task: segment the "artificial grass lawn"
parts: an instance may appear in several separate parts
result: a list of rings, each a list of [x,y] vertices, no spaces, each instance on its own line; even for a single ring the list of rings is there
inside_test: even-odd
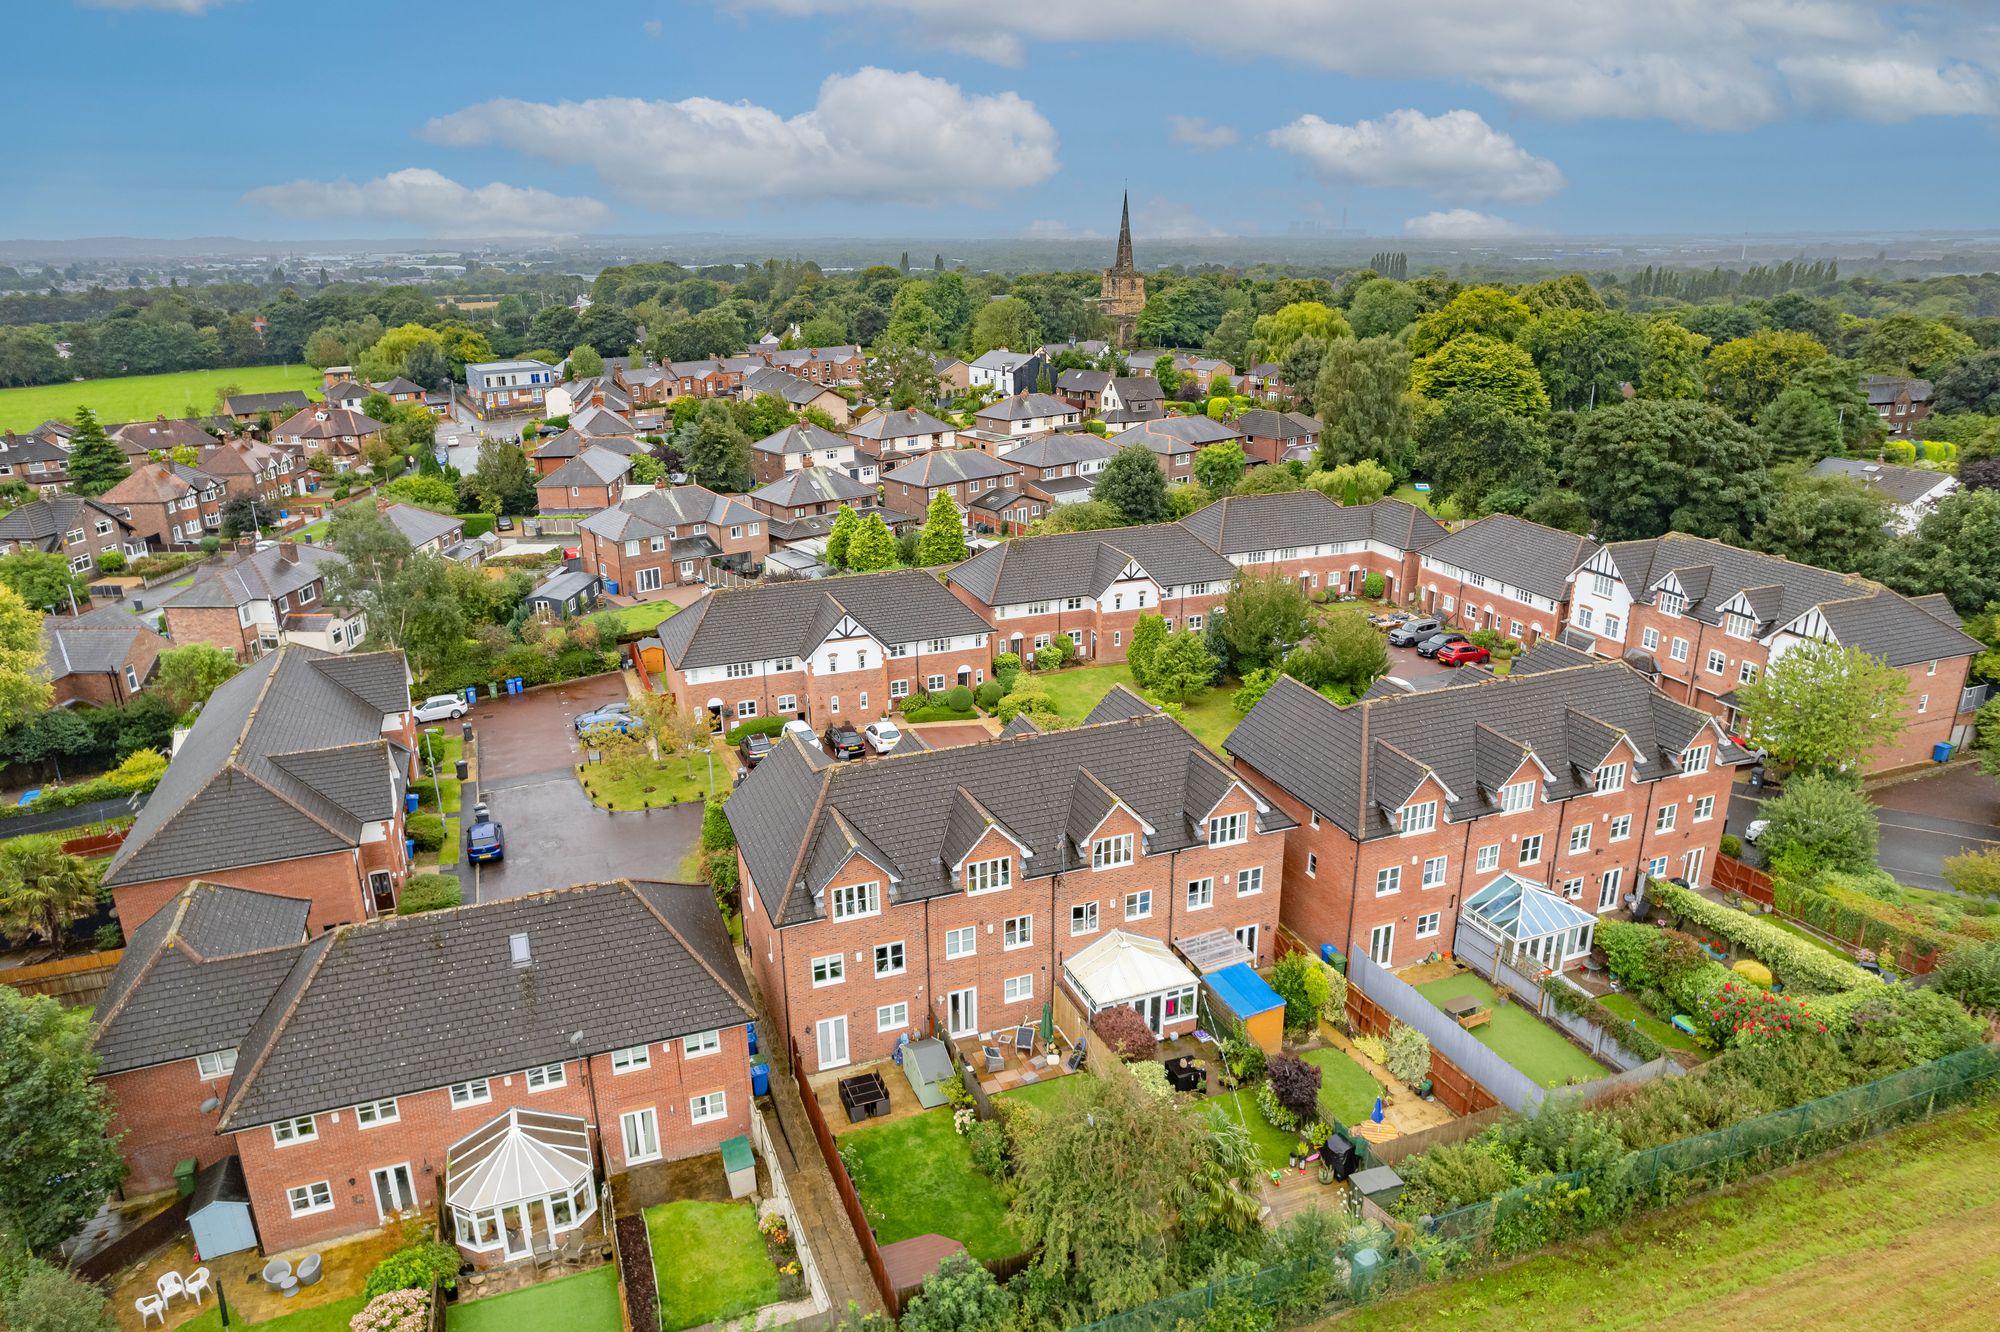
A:
[[[578,771],[587,795],[599,806],[614,811],[645,809],[702,798],[713,790],[727,792],[731,784],[728,766],[718,759],[713,765],[712,779],[709,756],[697,752],[692,758],[676,757],[661,763],[648,760],[630,772],[615,776],[602,771],[601,765],[581,765]]]
[[[619,633],[649,633],[681,609],[675,602],[662,600],[601,612],[599,617],[615,622]]]
[[[238,1309],[232,1308],[231,1327],[253,1327],[271,1332],[348,1332],[351,1320],[368,1302],[365,1295],[288,1313],[264,1322],[248,1323]],[[188,1322],[179,1325],[177,1332],[221,1332],[220,1309],[218,1302],[212,1298],[205,1300],[206,1310]]]
[[[244,367],[110,378],[0,390],[0,429],[28,430],[49,419],[72,420],[79,407],[90,407],[105,425],[149,419],[161,413],[173,418],[212,414],[217,390],[229,385],[244,393],[299,389],[317,391],[321,384],[320,372],[307,365]]]
[[[1541,1332],[1551,1327],[1876,1329],[1886,1314],[1900,1327],[1990,1327],[1990,1294],[2000,1283],[2000,1105],[1990,1101],[1733,1190],[1645,1216],[1479,1277],[1440,1284],[1318,1326],[1362,1331],[1437,1326]]]
[[[993,1182],[972,1164],[968,1140],[956,1133],[948,1105],[902,1120],[858,1130],[839,1139],[844,1153],[859,1164],[857,1191],[881,1245],[933,1232],[963,1242],[971,1256],[980,1262],[1011,1256],[1021,1250]]]
[[[1070,725],[1079,724],[1114,685],[1122,685],[1136,693],[1141,693],[1125,663],[1065,668],[1054,672],[1034,672],[1033,683],[1053,697],[1058,714]],[[1184,706],[1182,723],[1206,744],[1217,750],[1240,719],[1232,704],[1234,685],[1215,686],[1191,698]]]
[[[716,1203],[686,1200],[645,1208],[645,1217],[653,1254],[664,1332],[732,1318],[778,1300],[779,1279],[757,1227],[756,1209],[747,1202]],[[611,1327],[618,1327],[618,1314],[614,1307]]]
[[[1636,1023],[1637,1029],[1667,1047],[1701,1054],[1705,1054],[1694,1038],[1651,1012],[1629,994],[1613,993],[1602,997],[1601,1002],[1610,1011],[1622,1018]]]
[[[1440,1009],[1447,1000],[1466,994],[1481,999],[1492,1012],[1491,1021],[1468,1032],[1540,1086],[1554,1087],[1601,1078],[1609,1070],[1590,1058],[1554,1028],[1543,1023],[1532,1011],[1515,1002],[1499,1007],[1493,986],[1469,972],[1419,985],[1417,990]]]
[[[1303,1053],[1302,1059],[1322,1069],[1320,1101],[1324,1113],[1331,1113],[1342,1124],[1350,1128],[1371,1118],[1376,1098],[1383,1094],[1384,1088],[1367,1070],[1343,1051],[1334,1047],[1323,1047]]]
[[[622,1325],[622,1306],[616,1265],[607,1264],[591,1271],[547,1281],[511,1293],[474,1300],[464,1300],[447,1306],[447,1327],[458,1332],[569,1332],[618,1332]]]

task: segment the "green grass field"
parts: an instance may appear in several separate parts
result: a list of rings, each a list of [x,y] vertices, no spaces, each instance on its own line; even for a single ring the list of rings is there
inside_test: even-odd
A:
[[[1557,1087],[1573,1082],[1587,1082],[1603,1076],[1608,1072],[1553,1027],[1543,1023],[1534,1013],[1517,1002],[1502,1006],[1495,1004],[1494,987],[1470,972],[1417,986],[1418,990],[1437,1007],[1456,996],[1469,995],[1482,999],[1492,1011],[1492,1019],[1469,1033],[1542,1087]]]
[[[684,1200],[644,1209],[652,1249],[664,1332],[735,1318],[778,1300],[779,1280],[758,1227],[756,1211],[748,1202],[720,1203]],[[614,1311],[612,1327],[619,1325]]]
[[[352,1318],[367,1304],[367,1298],[358,1296],[292,1312],[260,1323],[248,1323],[238,1311],[232,1311],[232,1327],[253,1326],[263,1332],[347,1332]],[[220,1304],[210,1298],[204,1310],[180,1326],[179,1332],[221,1332]],[[177,1311],[187,1306],[178,1304]]]
[[[1532,1332],[1555,1328],[1628,1329],[1873,1329],[1889,1325],[1936,1329],[1992,1326],[1991,1292],[2000,1286],[2000,1104],[1990,1102],[1856,1146],[1849,1151],[1700,1200],[1635,1219],[1610,1230],[1484,1275],[1431,1287],[1316,1326],[1343,1331],[1424,1327]]]
[[[950,1108],[942,1107],[908,1118],[842,1135],[840,1146],[860,1163],[857,1192],[882,1245],[933,1232],[963,1242],[972,1257],[981,1262],[1006,1257],[1021,1251],[994,1183],[972,1164],[969,1141],[955,1132]]]
[[[1305,1052],[1301,1057],[1322,1070],[1320,1101],[1323,1113],[1330,1113],[1344,1125],[1351,1127],[1364,1122],[1370,1117],[1376,1099],[1385,1090],[1368,1071],[1342,1050],[1331,1046]]]
[[[239,392],[269,392],[290,389],[317,390],[322,380],[318,371],[307,365],[243,367],[104,379],[0,390],[0,429],[28,430],[49,419],[71,420],[79,407],[90,407],[104,423],[121,423],[161,416],[180,417],[212,413],[217,389],[232,386]]]
[[[1033,675],[1033,683],[1053,696],[1058,714],[1069,724],[1079,724],[1114,685],[1122,685],[1136,693],[1140,693],[1125,663],[1076,667]],[[1230,702],[1235,688],[1233,683],[1210,689],[1192,699],[1184,706],[1183,721],[1189,730],[1208,745],[1217,750],[1240,719]]]

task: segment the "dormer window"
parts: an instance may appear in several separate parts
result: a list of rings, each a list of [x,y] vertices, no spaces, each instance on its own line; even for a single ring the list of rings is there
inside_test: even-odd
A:
[[[1709,769],[1711,750],[1706,745],[1686,752],[1683,758],[1682,771],[1688,774],[1706,773]]]
[[[1595,772],[1595,789],[1598,794],[1612,793],[1623,790],[1625,784],[1627,765],[1622,762],[1599,767]]]
[[[1012,860],[1010,856],[967,863],[963,875],[965,891],[973,894],[1000,890],[1010,887],[1012,882]]]
[[[1501,789],[1501,813],[1511,813],[1524,811],[1532,807],[1535,785],[1534,781],[1525,781],[1506,785]]]
[[[1128,833],[1095,840],[1092,845],[1092,870],[1100,870],[1132,864],[1134,857],[1134,836]]]
[[[1754,622],[1750,616],[1736,611],[1725,613],[1723,624],[1725,633],[1733,637],[1747,639],[1753,636]]]
[[[1214,847],[1238,844],[1247,840],[1248,814],[1240,812],[1209,819],[1207,826],[1208,845]]]
[[[879,914],[880,909],[880,882],[870,882],[864,884],[841,886],[831,890],[830,917],[835,921]]]
[[[1657,608],[1661,613],[1676,616],[1683,614],[1686,606],[1686,597],[1678,592],[1662,590],[1657,597]]]
[[[1405,835],[1434,830],[1437,823],[1438,803],[1434,800],[1407,805],[1399,809],[1397,815],[1397,829]]]

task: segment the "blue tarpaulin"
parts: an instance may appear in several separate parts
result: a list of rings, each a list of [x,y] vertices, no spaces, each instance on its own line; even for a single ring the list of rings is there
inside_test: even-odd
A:
[[[1240,1020],[1283,1007],[1284,1001],[1247,963],[1235,963],[1203,978],[1215,997]]]

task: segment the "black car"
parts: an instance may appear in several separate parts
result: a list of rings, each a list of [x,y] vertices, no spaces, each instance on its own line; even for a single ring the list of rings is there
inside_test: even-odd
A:
[[[1414,646],[1441,630],[1442,623],[1434,617],[1424,617],[1408,621],[1390,630],[1387,639],[1389,645],[1399,647]]]
[[[745,768],[753,768],[772,752],[772,738],[762,733],[752,733],[737,748]]]
[[[834,723],[829,725],[824,733],[824,741],[828,752],[837,759],[845,760],[858,759],[866,752],[866,747],[858,729],[846,723]]]
[[[1451,643],[1471,641],[1463,633],[1448,631],[1433,633],[1418,643],[1417,650],[1421,657],[1434,658],[1442,648]]]

